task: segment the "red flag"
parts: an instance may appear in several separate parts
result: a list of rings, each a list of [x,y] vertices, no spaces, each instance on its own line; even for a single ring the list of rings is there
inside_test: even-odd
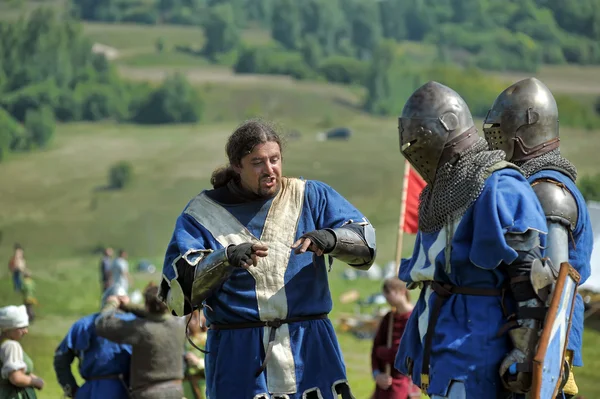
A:
[[[418,213],[419,197],[426,183],[407,161],[405,164],[405,169],[403,189],[403,207],[404,211],[402,229],[407,233],[412,234],[416,234],[418,229]]]

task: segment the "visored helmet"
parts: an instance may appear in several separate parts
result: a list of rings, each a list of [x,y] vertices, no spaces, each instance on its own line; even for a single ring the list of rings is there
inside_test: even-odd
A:
[[[435,81],[430,81],[415,91],[406,102],[399,120],[399,131],[401,152],[408,161],[429,184],[433,184],[438,169],[451,159],[453,155],[467,148],[475,142],[478,137],[470,110],[460,95],[450,88]]]
[[[558,109],[556,102],[551,92],[542,82],[535,78],[529,78],[520,81],[508,87],[495,100],[484,121],[483,131],[489,146],[492,150],[500,149],[506,153],[506,159],[514,162],[525,161],[551,151],[559,146],[559,132]]]

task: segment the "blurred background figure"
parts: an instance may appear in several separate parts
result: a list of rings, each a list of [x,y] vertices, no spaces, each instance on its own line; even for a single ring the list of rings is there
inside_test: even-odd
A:
[[[0,308],[0,398],[5,399],[33,399],[37,398],[35,389],[41,390],[44,385],[44,381],[33,373],[33,363],[31,359],[23,350],[19,341],[28,333],[28,328],[29,322],[25,305],[19,306],[7,306]]]
[[[204,392],[205,370],[204,355],[193,346],[186,339],[185,343],[184,362],[184,393],[186,398],[191,399],[204,399]],[[206,345],[207,333],[208,329],[203,315],[198,309],[191,314],[191,319],[188,325],[187,332],[189,338],[197,347],[202,348]]]
[[[26,264],[24,256],[24,251],[19,243],[15,243],[13,256],[10,258],[8,267],[13,279],[14,290],[18,292],[21,291],[21,287],[22,283],[21,278],[22,271],[26,269]]]
[[[420,398],[421,394],[420,389],[412,383],[410,378],[399,373],[393,366],[397,351],[408,319],[413,310],[406,284],[396,277],[391,277],[384,280],[382,291],[385,298],[392,310],[384,316],[380,324],[373,342],[371,358],[373,376],[376,384],[375,391],[371,399],[397,399]]]
[[[97,335],[94,322],[100,313],[93,313],[82,318],[74,323],[54,353],[54,368],[57,379],[63,390],[65,396],[70,398],[101,399],[105,398],[118,399],[125,399],[129,397],[128,384],[131,354],[132,350],[130,345],[113,342]],[[79,365],[79,374],[86,381],[80,388],[71,372],[72,363],[77,357]],[[128,321],[136,318],[133,314],[116,310],[114,317],[121,320]],[[114,293],[123,297],[127,294],[122,290]]]
[[[185,324],[182,320],[171,315],[164,303],[157,298],[158,287],[151,282],[144,291],[145,307],[130,305],[128,296],[112,295],[108,297],[99,317],[95,321],[97,334],[114,342],[132,345],[132,354],[130,372],[131,397],[135,399],[181,399],[183,395],[182,379],[184,374],[182,361],[184,354]],[[116,317],[118,308],[138,316],[133,320],[126,320]]]
[[[102,288],[102,292],[104,292],[110,287],[111,283],[111,270],[113,259],[113,248],[108,247],[103,250],[103,256],[100,263],[100,273]]]
[[[118,257],[113,261],[111,269],[111,286],[119,286],[123,288],[125,292],[129,292],[129,286],[131,282],[131,278],[129,272],[129,265],[127,259],[128,254],[125,250],[121,249],[118,254]]]
[[[34,307],[39,303],[35,297],[35,283],[33,279],[30,271],[26,269],[22,274],[22,286],[23,304],[25,305],[30,323],[34,321],[35,316]]]

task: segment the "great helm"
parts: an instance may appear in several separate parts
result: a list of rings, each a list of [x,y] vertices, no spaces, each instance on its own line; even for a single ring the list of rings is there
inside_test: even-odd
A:
[[[520,81],[506,88],[495,100],[485,119],[483,131],[489,146],[492,150],[500,149],[506,153],[506,159],[513,162],[524,161],[534,158],[559,147],[559,132],[558,109],[556,102],[551,92],[542,82],[535,78],[529,78]]]
[[[408,99],[403,109],[399,122],[400,149],[403,155],[410,163],[429,184],[433,184],[438,169],[453,158],[457,154],[474,144],[478,137],[470,110],[460,95],[450,88],[435,81],[430,81],[416,90]]]

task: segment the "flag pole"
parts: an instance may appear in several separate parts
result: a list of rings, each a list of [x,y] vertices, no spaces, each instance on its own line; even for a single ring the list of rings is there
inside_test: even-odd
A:
[[[398,237],[397,241],[395,262],[396,272],[396,276],[398,275],[402,253],[404,228],[406,206],[408,185],[409,181],[410,163],[405,159],[404,171],[403,184],[401,204],[400,211],[398,229]]]
[[[405,160],[404,171],[402,195],[398,228],[398,236],[396,249],[395,266],[395,275],[398,276],[402,251],[404,228],[403,228],[405,217],[407,194],[409,179],[410,165],[407,160]],[[394,316],[395,309],[393,309],[389,315],[387,335],[387,347],[391,349],[393,336]],[[386,374],[391,377],[391,364],[386,364]]]

